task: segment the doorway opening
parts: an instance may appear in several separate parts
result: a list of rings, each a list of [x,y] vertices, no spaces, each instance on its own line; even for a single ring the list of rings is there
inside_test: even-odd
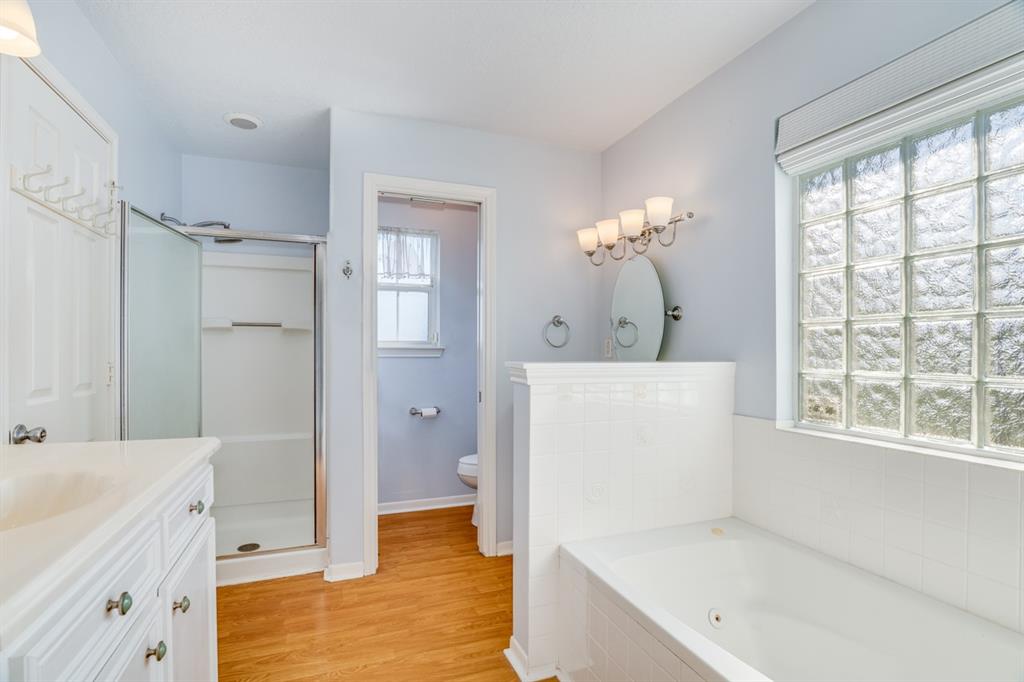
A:
[[[497,554],[496,543],[493,288],[494,189],[368,174],[365,180],[364,223],[364,472],[364,574],[375,573],[379,564],[378,515],[461,506],[466,507],[466,522],[476,525],[477,547],[486,557]]]
[[[476,494],[478,477],[476,353],[477,349],[479,204],[383,193],[378,199],[377,264],[378,442],[378,511],[383,515],[449,507],[473,507],[472,525],[478,525]],[[380,549],[382,560],[388,557],[388,547],[382,542]]]

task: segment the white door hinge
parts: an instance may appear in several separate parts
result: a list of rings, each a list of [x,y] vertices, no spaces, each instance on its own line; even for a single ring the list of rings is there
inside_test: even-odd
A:
[[[106,385],[109,387],[114,385],[115,379],[115,364],[112,362],[107,362],[107,376]]]

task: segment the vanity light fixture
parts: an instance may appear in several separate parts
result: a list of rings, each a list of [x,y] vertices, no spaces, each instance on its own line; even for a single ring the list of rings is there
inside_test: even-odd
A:
[[[30,9],[27,0],[0,0],[0,53],[24,58],[37,56],[42,52],[37,37],[35,23]]]
[[[645,253],[653,239],[666,248],[675,242],[677,224],[694,218],[694,213],[689,211],[672,216],[673,197],[651,197],[645,201],[645,209],[632,209],[621,211],[618,219],[609,219],[598,221],[594,227],[577,230],[578,243],[581,249],[595,266],[602,265],[606,259],[605,253],[616,261],[625,259],[627,252],[627,241],[633,253],[638,255]],[[622,244],[622,252],[617,255],[615,250],[620,241]],[[662,236],[670,227],[671,231],[666,242]],[[598,252],[602,253],[599,259],[594,259]]]

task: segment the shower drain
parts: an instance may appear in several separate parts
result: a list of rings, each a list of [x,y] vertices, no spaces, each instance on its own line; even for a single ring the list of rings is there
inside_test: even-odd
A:
[[[716,608],[711,608],[708,613],[708,619],[713,628],[720,629],[724,626],[725,619],[723,614]]]
[[[258,550],[260,547],[260,543],[245,543],[237,547],[237,551],[242,552],[250,552]]]

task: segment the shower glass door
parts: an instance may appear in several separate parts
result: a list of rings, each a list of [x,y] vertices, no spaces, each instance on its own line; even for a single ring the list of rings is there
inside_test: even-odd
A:
[[[195,437],[201,434],[201,356],[200,323],[201,245],[196,241],[122,201],[122,292],[121,349],[122,356],[121,435],[123,439],[143,439]]]
[[[204,248],[202,308],[203,370],[203,434],[220,438],[223,447],[214,455],[215,502],[212,512],[217,521],[217,555],[226,556],[316,545],[316,300],[314,247],[308,244],[288,244],[202,238]]]

